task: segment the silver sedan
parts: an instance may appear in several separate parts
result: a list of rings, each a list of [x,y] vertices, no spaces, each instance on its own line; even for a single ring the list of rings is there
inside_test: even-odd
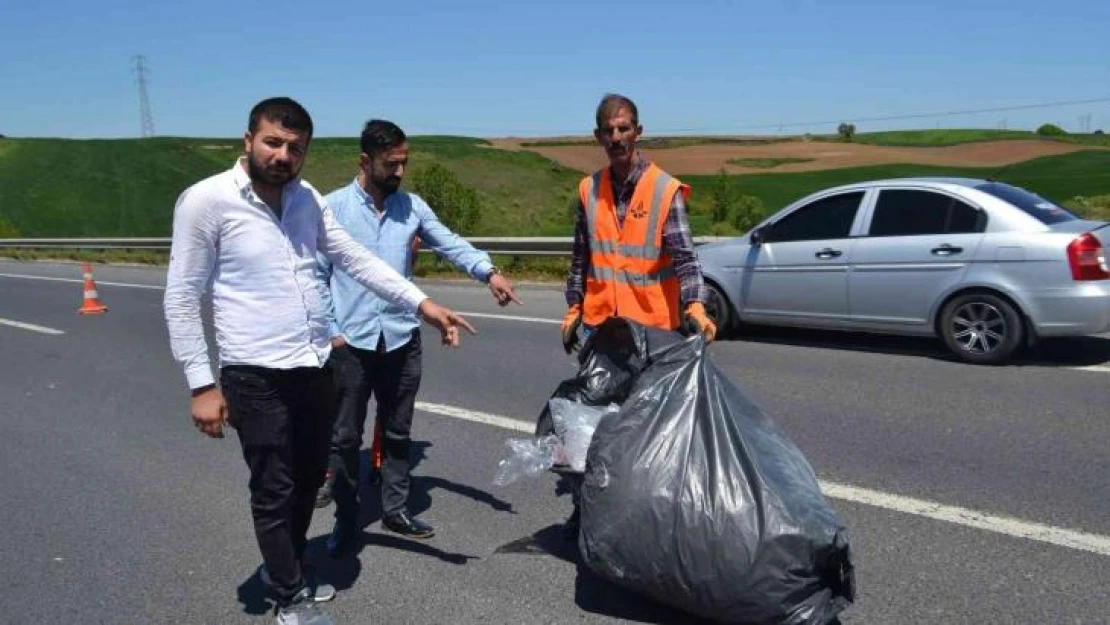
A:
[[[744,236],[697,247],[711,295],[708,309],[724,331],[742,324],[760,324],[939,337],[961,360],[992,365],[1007,360],[1018,348],[1044,337],[1087,335],[1110,331],[1110,271],[1107,260],[1110,231],[1106,222],[1083,220],[1051,201],[1021,188],[991,180],[955,178],[911,178],[878,180],[827,189],[802,198],[763,221]]]

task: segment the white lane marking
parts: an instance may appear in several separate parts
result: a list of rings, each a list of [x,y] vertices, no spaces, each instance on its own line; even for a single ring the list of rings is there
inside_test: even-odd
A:
[[[83,279],[78,279],[44,276],[27,275],[4,273],[0,273],[0,277],[59,282],[76,283],[83,284]],[[130,283],[125,283],[96,280],[97,286],[104,285],[131,288],[158,290],[165,290],[165,285],[149,285]]]
[[[0,325],[8,326],[16,328],[49,335],[61,335],[66,333],[61,330],[33,324],[26,323],[8,319],[0,318]]]
[[[1110,365],[1091,365],[1093,366],[1070,367],[1071,369],[1080,371],[1099,372],[1103,372],[1110,373]]]
[[[819,483],[823,493],[830,498],[857,503],[1001,534],[1110,557],[1110,537],[1051,526],[1008,517],[988,514],[970,509],[833,482],[820,479]],[[417,410],[518,431],[532,436],[535,429],[533,424],[507,417],[440,404],[418,401],[415,406]]]
[[[1051,526],[1003,516],[992,515],[965,508],[836,483],[820,481],[822,490],[828,497],[877,507],[1025,539],[1106,556],[1110,556],[1110,537]]]
[[[517,316],[491,313],[458,311],[460,315],[478,318],[485,318],[532,323],[539,323],[556,325],[561,324],[561,320],[526,316]],[[83,280],[66,278],[4,273],[0,273],[0,277],[18,278],[25,279],[77,283],[83,283]],[[117,282],[97,281],[97,286],[101,285],[156,290],[165,290],[165,285],[149,285]],[[1110,373],[1110,364],[1100,365],[1065,367],[1067,369],[1081,371]]]
[[[562,321],[554,319],[476,312],[466,312],[459,311],[460,315],[478,318],[487,318],[535,323],[553,324],[558,325]],[[78,279],[44,276],[24,275],[20,274],[0,273],[0,277],[18,278],[23,279],[73,283],[83,283],[83,279]],[[155,290],[165,290],[165,285],[149,285],[95,280],[98,286],[102,285]]]
[[[474,312],[465,312],[459,311],[459,313],[465,317],[487,318],[507,320],[537,323],[542,323],[559,325],[562,321],[553,319],[521,316],[517,316],[498,314]]]
[[[525,422],[507,417],[440,404],[418,401],[414,404],[416,409],[436,414],[494,426],[506,429],[515,430],[531,434],[536,428]]]

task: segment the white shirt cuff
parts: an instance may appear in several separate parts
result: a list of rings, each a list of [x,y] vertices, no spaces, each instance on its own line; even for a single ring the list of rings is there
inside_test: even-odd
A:
[[[414,285],[410,283],[409,286],[402,295],[403,300],[410,310],[417,313],[420,303],[424,300],[429,298],[424,292]]]
[[[194,390],[206,386],[214,384],[214,378],[209,364],[205,363],[202,365],[198,365],[188,368],[185,372],[190,390]]]

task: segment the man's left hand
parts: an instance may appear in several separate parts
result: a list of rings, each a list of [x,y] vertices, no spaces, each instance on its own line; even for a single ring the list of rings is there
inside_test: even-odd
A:
[[[703,335],[707,344],[713,341],[717,332],[717,326],[708,315],[703,304],[699,302],[693,302],[686,306],[684,327],[689,334],[699,333]]]
[[[516,294],[512,282],[507,278],[499,273],[496,273],[489,278],[488,285],[490,290],[495,300],[502,307],[507,306],[510,302],[514,302],[519,305],[524,305]]]
[[[460,328],[467,330],[471,334],[477,334],[477,332],[465,318],[453,311],[437,304],[432,299],[426,298],[420,304],[417,313],[426,322],[440,330],[443,344],[457,348],[460,344]]]

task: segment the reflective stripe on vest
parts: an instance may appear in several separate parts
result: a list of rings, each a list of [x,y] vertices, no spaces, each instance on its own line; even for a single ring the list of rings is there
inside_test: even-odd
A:
[[[588,269],[587,276],[591,278],[605,280],[613,280],[625,284],[640,286],[657,285],[666,280],[676,278],[677,274],[672,264],[663,268],[659,271],[646,274],[624,270],[616,270],[605,267],[597,268],[591,265]]]

